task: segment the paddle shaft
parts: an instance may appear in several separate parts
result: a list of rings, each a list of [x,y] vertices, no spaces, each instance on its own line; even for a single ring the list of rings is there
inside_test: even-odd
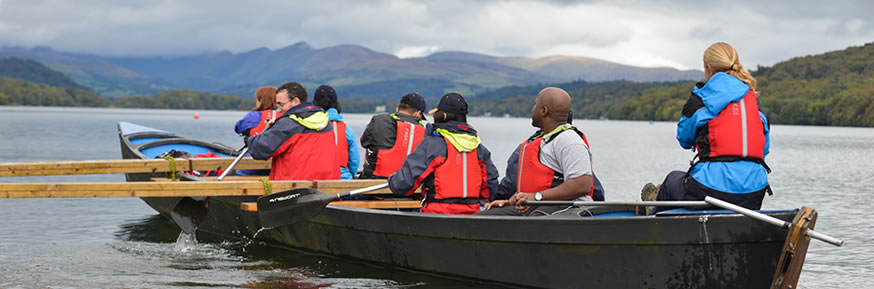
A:
[[[361,194],[367,192],[386,188],[388,187],[388,183],[377,185],[376,185],[359,189],[346,192],[337,194],[337,199],[340,199],[354,195]]]
[[[724,201],[713,197],[707,196],[704,201],[709,204],[715,206],[730,210],[758,220],[766,222],[786,229],[790,229],[792,225],[791,223],[760,213]],[[844,241],[815,231],[810,229],[806,229],[806,235],[812,238],[817,239],[842,248]]]
[[[223,171],[223,172],[217,179],[217,181],[222,181],[227,175],[237,164],[244,157],[248,151],[248,146],[245,146],[240,152],[236,159],[229,165],[227,169]]]

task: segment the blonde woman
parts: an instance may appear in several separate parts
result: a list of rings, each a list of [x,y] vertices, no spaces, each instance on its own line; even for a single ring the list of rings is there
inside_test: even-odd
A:
[[[763,160],[769,151],[769,123],[757,100],[756,81],[742,65],[737,50],[727,43],[719,42],[712,45],[704,52],[703,61],[705,82],[699,82],[692,90],[691,96],[683,107],[682,116],[677,126],[677,139],[683,148],[697,151],[694,162],[687,172],[675,171],[669,173],[659,189],[657,200],[702,200],[709,195],[751,209],[760,209],[765,192],[771,193],[767,176],[770,170]]]

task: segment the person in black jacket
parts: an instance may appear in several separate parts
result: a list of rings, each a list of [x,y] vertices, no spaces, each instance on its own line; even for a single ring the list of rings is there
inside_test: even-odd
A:
[[[410,154],[424,137],[426,103],[423,97],[414,92],[403,96],[394,113],[374,115],[360,138],[361,146],[366,150],[363,168],[358,177],[363,179],[386,178],[400,168],[406,156]]]

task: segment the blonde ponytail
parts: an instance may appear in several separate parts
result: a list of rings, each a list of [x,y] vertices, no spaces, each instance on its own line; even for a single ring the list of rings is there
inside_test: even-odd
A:
[[[714,72],[724,72],[747,84],[752,91],[756,91],[756,81],[752,76],[749,71],[745,69],[739,61],[739,57],[737,51],[730,44],[723,42],[717,42],[709,47],[705,52],[703,59],[705,65],[709,65]]]

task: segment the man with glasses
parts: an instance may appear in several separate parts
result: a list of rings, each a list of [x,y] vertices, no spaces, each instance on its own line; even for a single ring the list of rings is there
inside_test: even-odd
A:
[[[337,152],[335,148],[332,128],[329,124],[328,114],[319,107],[309,102],[306,91],[298,82],[290,82],[284,84],[277,89],[276,100],[277,108],[282,117],[278,117],[264,132],[248,140],[249,151],[253,158],[260,160],[273,159],[269,180],[319,180],[340,179],[340,170],[337,165]]]

